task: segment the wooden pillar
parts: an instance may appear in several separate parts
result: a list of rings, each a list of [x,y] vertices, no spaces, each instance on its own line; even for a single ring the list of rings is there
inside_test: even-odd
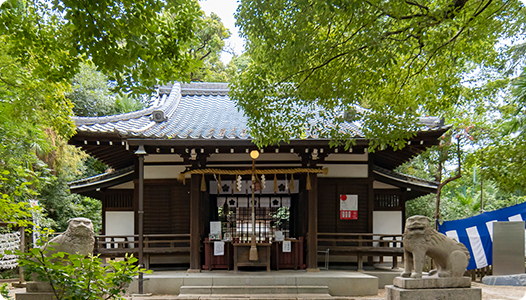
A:
[[[406,218],[406,203],[407,189],[405,189],[400,195],[400,203],[402,214],[401,219],[402,217],[402,234],[405,228]]]
[[[373,222],[374,200],[374,168],[373,170],[374,163],[374,159],[373,154],[369,153],[368,154],[368,205],[367,209],[368,213],[367,215],[368,221],[368,225],[367,232],[372,233],[373,233]]]
[[[190,202],[190,215],[191,213],[190,222],[190,267],[187,272],[196,273],[200,272],[200,228],[201,202],[200,179],[201,175],[197,174],[192,174],[191,177]]]
[[[144,225],[143,227],[144,213],[143,203],[144,197],[144,156],[143,152],[146,153],[142,145],[141,145],[139,149],[134,153],[138,155],[139,163],[139,182],[138,191],[139,195],[138,204],[138,218],[139,216],[138,225],[139,232],[138,243],[138,263],[140,268],[144,268],[143,245],[143,233]],[[138,294],[143,294],[143,272],[140,271],[138,281]]]
[[[318,228],[317,211],[318,207],[317,190],[317,174],[309,174],[306,176],[310,176],[311,186],[311,190],[308,190],[308,228],[307,251],[307,272],[318,272],[319,270],[317,263],[317,238]]]

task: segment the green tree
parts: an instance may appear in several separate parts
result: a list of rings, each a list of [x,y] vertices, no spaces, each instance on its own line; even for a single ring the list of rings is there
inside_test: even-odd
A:
[[[131,89],[137,92],[147,92],[159,82],[188,79],[189,71],[197,67],[197,63],[188,51],[196,44],[195,34],[201,21],[199,17],[201,13],[197,0],[164,1],[160,0],[83,1],[74,1],[68,0],[47,2],[35,0],[31,1],[11,0],[2,4],[0,13],[1,33],[7,46],[7,54],[18,59],[23,66],[34,63],[39,77],[56,80],[73,77],[83,57],[89,57],[91,61],[121,89]]]
[[[110,97],[110,93],[108,85],[108,77],[99,72],[94,64],[90,62],[81,63],[77,73],[73,76],[72,83],[72,92],[68,94],[68,97],[74,105],[73,112],[78,116],[90,117],[93,116],[104,116],[110,114],[113,102]]]
[[[227,77],[229,80],[228,82],[232,81],[236,76],[238,76],[248,69],[248,67],[251,62],[250,57],[249,57],[247,52],[245,52],[240,55],[234,55],[231,60],[228,64],[226,68]]]
[[[200,9],[196,0],[164,1],[160,0],[82,1],[69,1],[9,0],[0,2],[0,89],[0,174],[1,218],[6,221],[17,220],[23,221],[31,214],[22,208],[28,199],[35,199],[46,184],[54,180],[53,173],[40,158],[52,153],[54,148],[52,132],[66,139],[74,133],[74,125],[71,119],[73,105],[66,96],[72,93],[70,81],[78,71],[81,64],[89,59],[113,84],[114,90],[137,93],[149,92],[157,84],[175,80],[184,81],[190,78],[189,74],[201,64],[190,54],[190,50],[197,45],[196,31],[202,22]]]
[[[225,82],[229,81],[224,64],[221,60],[221,52],[224,50],[225,44],[224,40],[230,37],[231,33],[223,24],[220,19],[214,12],[210,16],[202,15],[202,22],[197,32],[198,44],[191,52],[194,57],[202,63],[196,71],[191,73],[191,81],[216,82]]]
[[[520,195],[524,195],[526,191],[526,159],[524,155],[526,152],[526,142],[525,138],[526,132],[526,73],[524,72],[512,82],[510,97],[504,98],[503,104],[498,107],[497,114],[500,118],[493,123],[485,133],[485,144],[478,152],[476,157],[479,164],[484,166],[485,170],[486,176],[494,180],[500,189]]]
[[[242,0],[237,13],[237,21],[247,42],[246,49],[252,61],[247,70],[234,81],[232,95],[247,114],[252,135],[260,145],[272,144],[302,136],[308,131],[332,138],[337,142],[352,143],[352,133],[340,134],[339,126],[345,119],[342,112],[354,110],[354,105],[360,105],[369,109],[354,113],[354,120],[363,122],[366,138],[371,138],[371,147],[385,144],[398,148],[405,145],[404,140],[416,132],[418,116],[439,115],[464,101],[473,104],[472,91],[480,89],[475,86],[466,88],[466,75],[476,70],[483,71],[502,67],[504,58],[496,45],[500,39],[513,38],[523,26],[520,0],[468,0],[397,1],[374,0],[365,2],[350,0],[318,1],[304,0],[300,1],[282,0],[269,2]],[[308,123],[314,115],[318,117],[319,123]],[[323,128],[322,123],[334,124],[332,128]]]
[[[134,97],[126,94],[122,94],[124,95],[117,95],[115,96],[115,100],[112,106],[112,113],[115,114],[119,114],[132,112],[140,110],[144,108],[144,104],[141,101]]]
[[[484,131],[470,126],[460,131],[466,134],[463,138],[464,142],[461,148],[462,172],[462,177],[444,186],[441,192],[440,220],[444,221],[465,218],[477,215],[484,211],[490,211],[514,205],[526,201],[526,197],[509,188],[501,188],[503,183],[499,177],[493,175],[489,170],[493,167],[488,164],[487,159],[483,159],[482,154],[487,157],[486,149],[480,145],[480,140],[489,140]],[[431,148],[400,167],[396,170],[401,172],[426,179],[435,180],[439,177],[454,176],[457,172],[456,167],[458,162],[454,159],[456,154],[452,151],[454,147],[445,143],[440,146]],[[407,216],[419,214],[435,218],[436,200],[436,195],[427,195],[406,203],[406,212]],[[450,132],[449,137],[454,135]],[[437,177],[439,171],[441,175]]]

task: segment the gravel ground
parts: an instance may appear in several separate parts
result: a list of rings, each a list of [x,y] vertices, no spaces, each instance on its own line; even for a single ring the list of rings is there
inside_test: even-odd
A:
[[[483,295],[481,300],[526,300],[526,286],[490,286],[486,285],[476,282],[472,282],[472,287],[478,287],[482,288]],[[382,289],[380,289],[378,295],[374,296],[354,297],[336,297],[333,299],[345,299],[368,300],[374,300],[385,299],[385,291]],[[134,297],[133,300],[146,299],[144,300],[164,299],[168,300],[171,299],[175,299],[176,297],[167,295],[157,296],[155,295],[151,297],[141,298]],[[20,293],[25,292],[25,288],[13,288],[9,285],[10,293],[10,297],[14,298],[14,293]]]

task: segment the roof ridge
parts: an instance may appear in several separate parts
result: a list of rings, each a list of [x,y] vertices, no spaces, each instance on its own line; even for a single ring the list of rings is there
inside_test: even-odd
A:
[[[164,110],[169,107],[172,101],[166,101],[174,94],[172,93],[176,90],[180,98],[181,87],[179,83],[176,83],[170,87],[170,94],[159,94],[155,97],[157,98],[154,104],[146,108],[137,111],[107,116],[95,117],[83,117],[73,116],[72,119],[75,122],[76,126],[83,125],[88,125],[100,123],[115,122],[120,121],[124,121],[132,119],[136,119],[145,116],[150,115],[156,110]]]

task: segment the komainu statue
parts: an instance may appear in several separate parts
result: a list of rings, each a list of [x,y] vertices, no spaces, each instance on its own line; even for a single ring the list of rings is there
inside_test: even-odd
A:
[[[89,219],[80,217],[71,219],[68,222],[68,227],[66,231],[50,240],[44,247],[47,248],[48,246],[54,249],[46,252],[46,256],[50,256],[54,253],[59,252],[65,252],[71,254],[77,254],[86,256],[93,253],[94,244],[95,240],[95,236],[92,221]]]
[[[413,216],[407,219],[403,236],[404,258],[404,271],[400,276],[405,277],[422,278],[422,271],[426,261],[426,255],[434,260],[438,270],[432,270],[428,275],[434,275],[437,271],[439,277],[462,277],[469,262],[470,254],[466,247],[462,244],[436,231],[431,225],[431,219],[425,216]],[[414,268],[413,276],[410,275]]]

